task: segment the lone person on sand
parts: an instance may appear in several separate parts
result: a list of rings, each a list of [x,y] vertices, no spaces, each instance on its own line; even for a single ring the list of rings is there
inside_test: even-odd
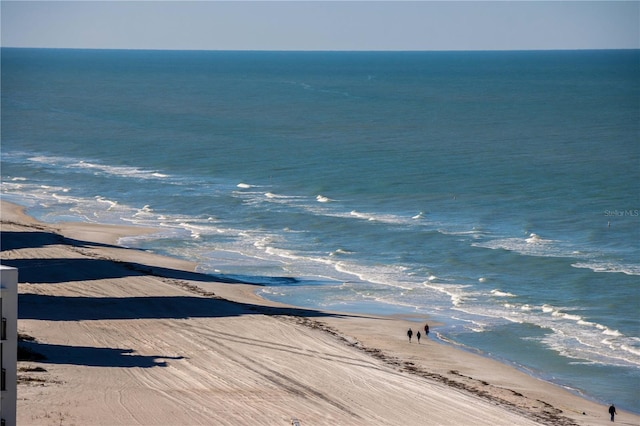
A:
[[[417,340],[419,344],[420,342],[421,334],[419,330],[416,334]]]
[[[411,343],[411,339],[413,334],[413,332],[411,328],[407,331],[407,335],[409,339],[410,344]]]
[[[608,412],[609,411],[611,418],[611,422],[614,422],[614,416],[617,414],[615,406],[612,404],[609,408]]]
[[[426,323],[424,328],[425,332],[425,335],[428,335],[429,333],[429,325],[427,324]]]

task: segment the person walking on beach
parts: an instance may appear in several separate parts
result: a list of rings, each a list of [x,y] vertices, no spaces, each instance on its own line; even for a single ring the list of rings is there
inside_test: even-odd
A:
[[[421,334],[419,330],[416,335],[418,343],[420,343]]]
[[[614,417],[617,413],[614,404],[612,404],[609,408],[608,412],[609,411],[611,418],[611,422],[614,422]]]
[[[413,337],[413,332],[411,328],[407,331],[407,335],[409,339],[410,344],[411,343],[412,335]]]
[[[425,335],[428,335],[429,333],[429,325],[427,324],[426,323],[424,327],[425,333]]]

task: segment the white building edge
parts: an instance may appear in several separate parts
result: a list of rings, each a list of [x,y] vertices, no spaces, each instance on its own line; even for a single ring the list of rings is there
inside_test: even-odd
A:
[[[0,332],[0,365],[1,369],[0,386],[0,426],[15,426],[17,415],[17,346],[18,282],[18,269],[0,265],[0,315],[1,319]]]

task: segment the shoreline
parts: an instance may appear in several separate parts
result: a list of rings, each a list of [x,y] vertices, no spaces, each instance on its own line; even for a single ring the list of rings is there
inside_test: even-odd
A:
[[[2,201],[3,264],[20,267],[19,331],[37,340],[24,344],[48,357],[43,361],[22,362],[18,391],[18,424],[51,424],[53,418],[65,424],[203,424],[215,417],[217,423],[285,424],[294,417],[307,424],[413,424],[428,417],[435,423],[594,425],[610,424],[606,407],[490,358],[426,338],[419,344],[406,342],[405,329],[418,326],[413,319],[330,312],[294,307],[263,299],[256,294],[257,286],[195,273],[196,263],[117,246],[118,238],[152,232],[156,230],[126,226],[77,223],[44,224],[26,215],[22,207]],[[618,424],[640,424],[639,415],[619,410]],[[32,366],[41,366],[47,372],[31,373]],[[225,368],[210,365],[213,359]]]

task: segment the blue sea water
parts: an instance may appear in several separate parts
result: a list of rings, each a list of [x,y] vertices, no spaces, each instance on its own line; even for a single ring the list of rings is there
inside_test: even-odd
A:
[[[450,52],[234,52],[2,49],[1,197],[28,206],[28,212],[41,220],[136,224],[160,228],[160,234],[123,240],[124,244],[197,261],[202,272],[262,283],[261,296],[301,306],[352,312],[420,315],[443,324],[432,329],[437,339],[491,356],[596,400],[640,413],[640,82],[640,51]]]

